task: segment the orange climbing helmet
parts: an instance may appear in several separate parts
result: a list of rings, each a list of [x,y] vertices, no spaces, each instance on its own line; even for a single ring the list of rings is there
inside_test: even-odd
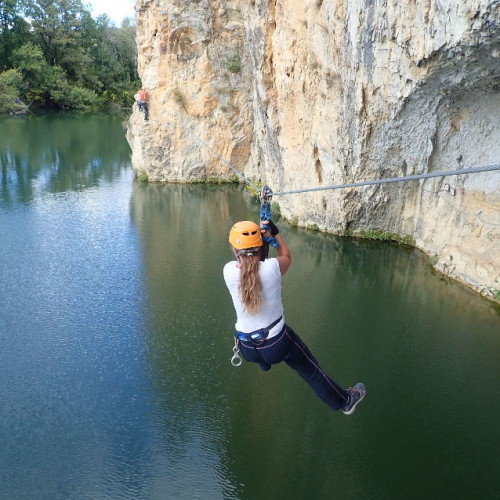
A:
[[[260,228],[257,224],[251,221],[242,221],[234,224],[231,229],[229,235],[229,243],[236,249],[245,249],[259,247],[263,245]]]

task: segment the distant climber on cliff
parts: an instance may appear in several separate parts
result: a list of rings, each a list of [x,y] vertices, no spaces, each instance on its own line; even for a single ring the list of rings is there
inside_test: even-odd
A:
[[[134,96],[135,99],[137,103],[139,111],[145,112],[144,113],[144,118],[147,122],[149,113],[148,106],[148,98],[147,89],[143,86]]]

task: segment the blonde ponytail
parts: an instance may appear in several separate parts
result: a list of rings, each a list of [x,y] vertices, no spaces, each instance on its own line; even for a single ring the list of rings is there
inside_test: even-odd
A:
[[[243,253],[239,255],[240,269],[240,276],[239,289],[241,300],[243,304],[245,312],[250,315],[256,315],[259,311],[261,307],[263,298],[262,295],[262,285],[259,274],[260,262],[259,252],[247,254],[249,253]]]

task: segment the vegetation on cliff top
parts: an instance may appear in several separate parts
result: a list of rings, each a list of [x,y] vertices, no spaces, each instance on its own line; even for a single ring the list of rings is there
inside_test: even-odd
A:
[[[135,25],[126,17],[118,29],[106,14],[93,19],[87,6],[80,0],[0,0],[0,113],[22,113],[32,104],[39,107],[61,109],[98,109],[129,106],[133,103],[133,95],[139,84],[136,67]]]

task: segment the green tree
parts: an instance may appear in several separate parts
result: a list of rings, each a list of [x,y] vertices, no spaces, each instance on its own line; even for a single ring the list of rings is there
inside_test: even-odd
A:
[[[28,108],[19,100],[20,90],[22,83],[22,75],[17,69],[10,69],[0,74],[0,113],[14,113],[25,112]]]
[[[129,18],[124,18],[121,28],[114,30],[113,34],[111,37],[111,42],[114,46],[117,54],[120,58],[124,66],[126,67],[131,80],[136,81],[138,80],[137,66],[137,51],[135,39],[136,33],[136,29]]]
[[[89,51],[93,60],[93,71],[97,80],[96,85],[108,102],[132,102],[133,90],[137,84],[135,33],[135,27],[126,21],[122,24],[122,28],[114,28],[108,15],[101,15],[95,21],[95,26],[88,31],[89,41]]]
[[[29,40],[31,36],[28,23],[23,17],[24,1],[16,0],[0,0],[0,70],[7,69],[11,66],[10,56],[15,48]]]
[[[19,95],[28,102],[37,101],[38,105],[65,108],[87,108],[112,104],[117,106],[130,105],[133,101],[133,94],[138,84],[136,65],[135,28],[130,19],[124,19],[120,28],[116,28],[106,14],[93,19],[87,6],[83,5],[81,0],[0,0],[0,70],[16,69],[22,76],[22,82],[16,87]],[[6,101],[11,101],[11,91]]]
[[[78,82],[83,80],[91,61],[82,44],[84,34],[83,25],[91,19],[89,11],[83,7],[81,0],[27,0],[25,12],[29,19],[37,41],[43,51],[49,65],[62,67],[70,79]]]
[[[21,72],[23,79],[23,83],[22,87],[24,96],[29,102],[36,101],[40,102],[44,100],[44,92],[50,69],[45,59],[41,48],[30,42],[25,44],[13,51],[12,60],[15,67]]]
[[[100,105],[100,99],[95,92],[86,88],[75,85],[70,85],[67,80],[61,79],[56,87],[53,87],[50,92],[50,97],[53,103],[63,109],[97,109]]]

